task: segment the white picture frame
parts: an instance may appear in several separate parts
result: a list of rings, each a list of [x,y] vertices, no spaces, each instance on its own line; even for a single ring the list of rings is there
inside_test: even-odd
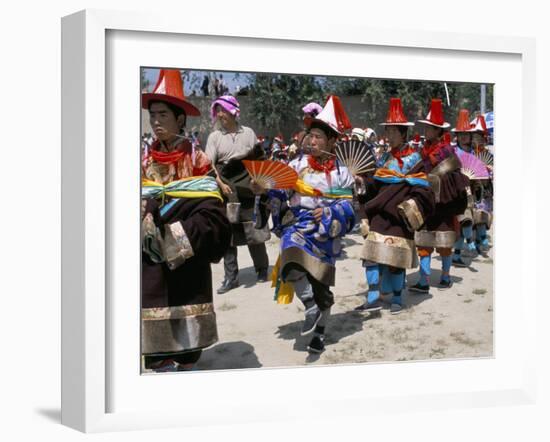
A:
[[[86,10],[62,19],[62,424],[86,432],[205,425],[212,423],[235,423],[304,418],[332,401],[333,416],[364,415],[373,412],[467,408],[511,404],[533,404],[535,400],[536,324],[523,314],[535,301],[535,279],[524,279],[514,306],[518,314],[514,333],[510,333],[503,324],[513,311],[507,299],[496,301],[495,318],[497,333],[494,358],[483,361],[448,361],[310,368],[243,370],[229,372],[153,377],[139,376],[138,369],[126,372],[131,383],[118,394],[117,403],[133,402],[127,390],[138,385],[149,395],[173,388],[177,384],[186,390],[186,394],[197,399],[192,409],[183,407],[176,410],[168,404],[151,409],[113,405],[112,392],[125,381],[117,371],[125,364],[115,364],[111,341],[113,328],[117,321],[108,292],[115,286],[109,266],[121,250],[112,247],[114,214],[111,178],[114,158],[107,146],[117,137],[107,132],[108,120],[116,117],[116,109],[107,107],[113,79],[106,75],[114,53],[108,39],[115,34],[148,39],[167,39],[173,44],[186,39],[214,38],[221,42],[227,38],[268,45],[276,51],[294,46],[300,50],[343,51],[378,50],[380,56],[397,56],[392,51],[416,51],[429,57],[470,56],[482,63],[486,56],[510,61],[519,71],[509,83],[519,85],[519,90],[504,91],[519,99],[520,110],[499,108],[498,100],[506,104],[507,95],[499,95],[499,82],[495,87],[498,144],[498,125],[508,123],[514,113],[521,140],[521,155],[527,157],[534,153],[535,44],[533,39],[506,36],[491,38],[465,34],[399,30],[389,33],[357,26],[336,26],[331,35],[311,28],[265,27],[258,23],[236,26],[215,18],[207,22],[182,22],[176,17],[136,13]],[[536,191],[525,185],[510,186],[498,178],[499,170],[509,167],[504,154],[496,157],[496,183],[501,194],[520,198],[516,258],[521,264],[521,274],[527,274],[527,256],[536,256],[536,242],[520,241],[527,234],[520,228],[536,217]],[[413,386],[403,392],[365,389],[353,383],[365,374],[400,376],[405,370],[419,380],[416,390]],[[276,396],[282,385],[302,385],[306,379],[339,379],[340,388],[330,388],[303,401],[298,397]],[[510,258],[511,245],[504,237],[509,210],[497,197],[495,207],[497,250]],[[497,257],[495,276],[495,297],[515,286],[506,287],[502,275],[510,274],[510,263]],[[227,65],[230,61],[221,57],[214,63],[200,67],[211,69],[239,70],[239,65]],[[139,205],[133,203],[131,186],[116,189],[129,197],[128,214],[138,213]],[[206,387],[218,393],[215,403],[200,400],[198,391]],[[259,70],[282,72],[267,60],[256,62]],[[463,373],[465,379],[453,378],[452,388],[446,388],[446,373]],[[411,56],[411,67],[421,78],[422,70]],[[480,73],[464,80],[491,79]],[[260,401],[267,390],[274,399],[269,402]],[[528,174],[528,163],[523,161],[521,173]],[[138,346],[140,342],[128,342],[129,349]],[[491,370],[495,370],[494,379],[489,383]],[[477,383],[474,374],[483,372]],[[137,97],[135,118],[139,119]],[[299,405],[309,404],[305,413]],[[434,384],[424,383],[431,376]]]

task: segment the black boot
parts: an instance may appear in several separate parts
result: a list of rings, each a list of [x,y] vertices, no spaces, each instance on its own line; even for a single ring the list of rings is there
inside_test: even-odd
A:
[[[314,335],[307,347],[307,349],[310,353],[314,353],[321,354],[325,349],[324,341],[326,336],[324,335],[325,327],[317,326],[315,329]]]
[[[224,280],[221,286],[217,289],[217,293],[219,294],[223,294],[239,286],[239,284],[237,280],[232,280],[224,279]]]
[[[264,282],[268,281],[268,269],[266,268],[261,268],[256,270],[257,278],[257,282]]]

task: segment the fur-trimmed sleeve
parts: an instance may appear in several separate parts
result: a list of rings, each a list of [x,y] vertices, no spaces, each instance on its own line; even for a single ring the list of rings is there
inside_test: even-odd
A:
[[[217,262],[222,258],[230,244],[231,234],[231,226],[226,216],[223,204],[217,198],[202,198],[198,199],[181,199],[161,218],[164,225],[165,241],[170,234],[181,247],[180,253],[187,259],[193,258],[213,262]]]

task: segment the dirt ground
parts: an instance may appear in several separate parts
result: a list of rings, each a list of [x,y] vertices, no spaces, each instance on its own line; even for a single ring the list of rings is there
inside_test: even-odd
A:
[[[456,358],[489,357],[493,355],[493,268],[492,249],[486,257],[478,256],[465,268],[451,267],[453,286],[447,290],[440,290],[436,287],[440,277],[441,261],[435,254],[432,260],[432,287],[429,294],[424,295],[404,292],[405,309],[398,315],[389,314],[389,303],[379,314],[357,313],[353,309],[364,302],[367,285],[359,257],[363,241],[361,235],[353,234],[345,237],[343,257],[337,262],[336,285],[332,290],[336,300],[327,328],[326,351],[320,355],[309,354],[306,348],[311,336],[300,337],[300,333],[304,312],[303,306],[296,296],[290,305],[278,305],[273,299],[274,290],[269,282],[258,284],[247,247],[239,247],[239,287],[223,295],[213,294],[220,342],[205,350],[196,368],[202,370],[338,364]],[[223,277],[223,261],[213,266],[213,280],[214,292],[221,284]],[[267,245],[271,265],[275,262],[278,252],[278,239],[273,236]],[[412,285],[418,281],[418,269],[407,273],[407,284]]]

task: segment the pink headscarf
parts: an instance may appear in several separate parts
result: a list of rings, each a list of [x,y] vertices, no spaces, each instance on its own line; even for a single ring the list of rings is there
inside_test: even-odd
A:
[[[211,117],[213,122],[216,118],[216,114],[215,109],[216,105],[220,105],[224,109],[236,118],[240,115],[240,111],[239,104],[236,98],[230,95],[219,96],[216,100],[214,100],[211,106]]]
[[[320,105],[314,102],[310,102],[303,107],[302,110],[305,114],[314,117],[318,115],[323,109]]]

